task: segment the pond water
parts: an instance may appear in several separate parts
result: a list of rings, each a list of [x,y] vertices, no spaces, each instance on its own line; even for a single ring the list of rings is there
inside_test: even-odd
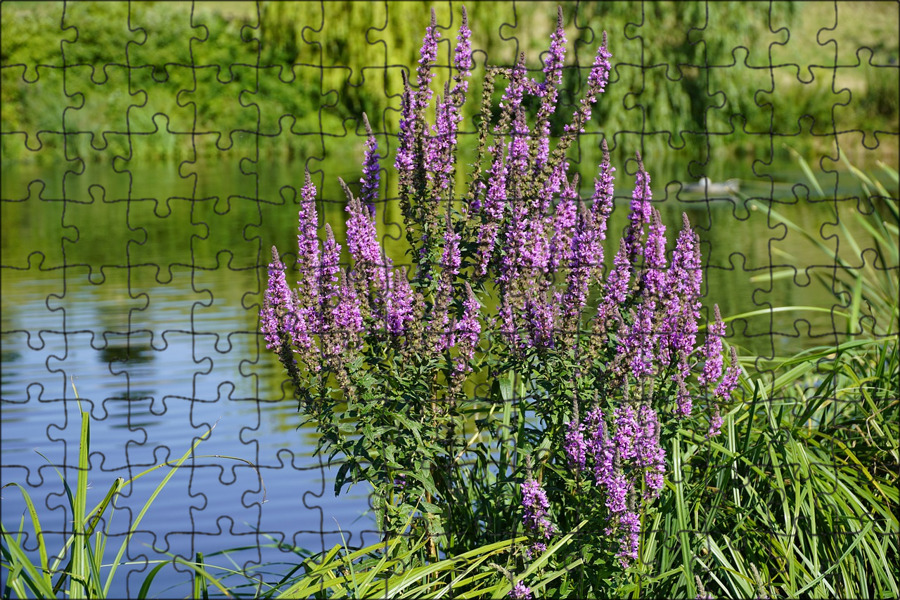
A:
[[[378,541],[365,488],[335,498],[332,473],[312,454],[316,441],[313,429],[302,424],[276,358],[266,351],[258,332],[258,314],[272,243],[292,258],[303,163],[260,165],[258,176],[234,163],[199,165],[150,165],[123,172],[92,162],[80,174],[66,169],[4,164],[2,182],[2,484],[18,482],[30,490],[52,548],[58,548],[69,515],[54,465],[74,481],[80,418],[70,379],[93,418],[89,507],[101,498],[116,477],[129,477],[163,460],[179,458],[197,437],[215,428],[154,503],[129,547],[132,575],[121,573],[112,595],[136,595],[150,559],[162,558],[153,548],[186,557],[239,546],[254,546],[231,557],[239,566],[287,560],[285,552],[254,548],[271,541],[265,535],[316,552],[343,541],[353,547]],[[704,314],[715,301],[725,316],[777,306],[801,305],[840,310],[837,298],[815,278],[830,275],[834,261],[811,242],[777,224],[766,214],[767,200],[758,205],[732,198],[707,199],[678,193],[687,170],[671,167],[653,174],[653,191],[670,232],[679,228],[681,211],[687,212],[702,238],[706,277]],[[729,341],[761,356],[788,355],[808,346],[835,344],[846,324],[829,312],[769,313],[730,325]],[[792,186],[803,178],[787,164],[774,183],[732,169],[747,197],[774,199],[779,210],[830,247],[836,248],[833,203],[801,201]],[[314,164],[321,191],[320,219],[331,223],[342,242],[344,204],[336,179],[358,180],[357,156]],[[165,473],[162,469],[137,483],[121,501],[111,531],[124,531]],[[379,208],[379,230],[394,261],[404,263],[399,209],[391,202]],[[620,167],[611,237],[623,230],[633,179]],[[7,528],[16,527],[25,507],[18,492],[3,489],[2,519]],[[151,592],[166,595],[189,593],[187,572],[169,583],[185,585],[166,594],[160,582]],[[844,175],[837,189],[852,189],[852,179]],[[855,202],[844,202],[840,211],[858,211]],[[853,225],[851,232],[863,239],[864,229]],[[789,278],[777,274],[796,269]]]

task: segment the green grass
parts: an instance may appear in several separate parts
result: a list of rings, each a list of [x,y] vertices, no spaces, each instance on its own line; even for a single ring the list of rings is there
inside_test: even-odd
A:
[[[728,417],[723,441],[689,440],[685,451],[695,459],[690,474],[692,490],[683,509],[693,515],[691,530],[708,532],[707,536],[693,536],[691,568],[705,581],[705,588],[716,596],[743,597],[761,592],[774,597],[795,597],[804,593],[817,597],[896,597],[899,583],[890,565],[897,562],[897,395],[898,357],[896,335],[888,340],[853,342],[814,351],[779,364],[771,373],[760,372],[742,380],[749,402],[736,407]]]
[[[791,358],[760,362],[756,357],[742,357],[741,388],[745,398],[727,414],[722,436],[709,440],[683,429],[672,438],[668,453],[671,468],[663,502],[647,519],[639,564],[609,593],[614,597],[695,598],[701,588],[716,598],[788,597],[843,598],[889,598],[898,596],[898,493],[898,341],[896,335],[879,340],[854,340],[838,346],[809,350]],[[425,540],[398,539],[357,550],[337,546],[323,555],[309,558],[296,549],[297,563],[291,570],[255,591],[250,579],[261,571],[230,570],[217,581],[224,587],[256,597],[410,597],[503,598],[520,579],[539,597],[583,597],[574,574],[586,560],[578,545],[578,529],[556,537],[546,552],[515,571],[517,547],[525,538],[506,540],[438,561],[430,561],[424,551]],[[562,561],[564,567],[548,569],[551,560]]]
[[[26,530],[24,514],[15,532],[9,530],[1,523],[2,539],[0,546],[0,568],[6,570],[4,597],[29,598],[52,598],[57,596],[107,598],[118,569],[122,564],[127,547],[148,510],[170,480],[199,444],[211,434],[211,430],[200,436],[178,460],[159,464],[144,470],[128,480],[117,478],[103,499],[93,509],[87,510],[90,442],[90,413],[82,410],[79,398],[78,402],[81,419],[77,473],[74,489],[64,475],[55,468],[64,488],[73,517],[71,529],[62,547],[54,555],[47,545],[43,528],[32,500],[26,489],[18,483],[9,483],[2,487],[17,487],[23,495],[31,523],[31,532],[38,545],[38,558],[36,564],[23,547]],[[142,507],[124,536],[112,561],[107,563],[105,559],[108,544],[111,540],[109,529],[116,510],[115,498],[137,480],[164,466],[171,467]],[[151,582],[158,571],[157,566],[148,577],[146,582]],[[146,584],[140,591],[143,598],[150,585]],[[78,394],[73,383],[76,399]]]

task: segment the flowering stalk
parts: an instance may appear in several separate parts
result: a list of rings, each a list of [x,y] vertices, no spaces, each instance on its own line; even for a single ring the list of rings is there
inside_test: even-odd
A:
[[[552,176],[555,164],[565,163],[565,154],[577,134],[584,131],[584,126],[591,116],[591,108],[597,99],[597,94],[604,93],[611,67],[609,60],[612,56],[607,49],[607,35],[605,30],[602,35],[602,44],[597,53],[589,76],[586,94],[581,100],[579,107],[573,115],[571,123],[565,126],[564,133],[553,152],[552,157],[544,166],[542,176],[547,179]],[[567,163],[564,168],[568,168]]]
[[[385,270],[391,268],[388,259],[382,256],[382,250],[377,239],[376,223],[369,209],[363,205],[360,198],[355,198],[344,181],[338,178],[348,200],[345,210],[349,216],[346,222],[348,251],[356,263],[356,289],[366,300],[367,312],[383,321],[386,284]]]
[[[551,36],[551,43],[543,70],[545,77],[539,91],[541,102],[536,119],[536,127],[537,135],[532,147],[532,156],[535,174],[539,174],[547,163],[549,159],[550,117],[555,113],[558,94],[558,88],[561,83],[566,50],[566,40],[563,23],[562,7],[558,7],[557,22],[557,28]]]
[[[600,545],[624,567],[639,559],[642,516],[665,490],[667,431],[676,418],[687,428],[695,397],[707,398],[711,408],[701,430],[716,436],[741,371],[733,348],[727,370],[722,362],[724,327],[717,307],[702,350],[696,351],[702,277],[699,240],[685,215],[669,261],[667,229],[653,203],[649,176],[639,155],[626,230],[605,274],[603,246],[615,200],[615,172],[605,140],[590,200],[582,200],[578,177],[570,172],[565,153],[591,117],[593,104],[606,87],[611,66],[605,33],[588,78],[587,90],[554,150],[550,152],[550,119],[556,112],[565,59],[566,38],[560,9],[539,83],[529,77],[524,54],[509,68],[488,68],[478,124],[478,149],[462,204],[456,209],[457,139],[473,63],[467,16],[463,10],[450,79],[436,98],[431,91],[439,37],[433,12],[424,37],[414,85],[404,76],[395,170],[412,266],[395,269],[379,244],[375,217],[381,180],[379,148],[365,114],[366,146],[358,197],[341,180],[346,196],[346,245],[351,261],[346,269],[339,264],[341,247],[327,224],[321,249],[317,237],[316,190],[307,171],[302,191],[297,242],[298,290],[291,290],[275,249],[259,323],[268,348],[276,353],[302,395],[314,377],[320,400],[311,413],[322,436],[319,450],[345,459],[336,477],[335,492],[361,479],[373,484],[379,526],[388,534],[402,534],[408,514],[442,512],[442,519],[421,519],[432,540],[440,539],[433,522],[463,533],[455,543],[473,547],[491,533],[485,523],[515,526],[513,506],[501,507],[509,481],[521,476],[521,458],[538,449],[534,477],[529,466],[521,486],[523,524],[530,539],[525,555],[541,552],[558,529],[574,527],[571,515],[584,512]],[[490,103],[498,74],[507,79],[498,116]],[[485,436],[463,437],[475,416]],[[594,396],[591,409],[580,416],[577,399]],[[520,582],[510,596],[527,598],[532,592]],[[537,103],[537,115],[531,126],[526,108]],[[497,421],[494,405],[503,405],[503,422]],[[425,119],[434,99],[434,123]],[[460,483],[473,481],[476,489],[459,489]],[[472,506],[454,505],[466,497]]]
[[[723,365],[722,360],[722,338],[725,333],[725,325],[722,321],[718,306],[714,304],[714,322],[708,327],[706,341],[704,345],[703,352],[705,359],[703,370],[698,377],[698,381],[701,386],[708,386],[717,381],[722,374]]]
[[[533,534],[537,541],[533,542],[530,552],[542,552],[546,550],[546,540],[550,539],[555,532],[555,528],[546,516],[549,503],[546,493],[537,481],[529,477],[522,485],[522,505],[524,509],[523,520],[526,529]]]
[[[284,348],[289,348],[291,344],[291,323],[286,320],[295,313],[292,293],[288,287],[286,282],[284,266],[279,257],[277,248],[272,246],[272,261],[269,265],[268,270],[269,275],[263,308],[261,312],[260,324],[261,332],[265,335],[266,348],[275,351],[279,356],[283,355]]]
[[[363,118],[367,137],[364,158],[363,175],[360,181],[360,199],[369,211],[372,218],[376,216],[376,208],[375,204],[378,198],[378,194],[380,182],[380,170],[379,161],[381,157],[378,153],[378,148],[377,141],[372,131],[367,115],[363,112]]]
[[[306,294],[298,296],[298,325],[301,321],[303,332],[311,332],[317,330],[316,311],[318,304],[318,290],[317,281],[320,264],[319,243],[317,235],[318,219],[316,209],[316,189],[307,168],[305,172],[305,183],[301,190],[301,200],[298,218],[298,229],[297,244],[298,248],[297,259],[298,279],[297,284],[299,289],[308,290]],[[308,348],[311,343],[304,337],[301,342],[301,346]]]

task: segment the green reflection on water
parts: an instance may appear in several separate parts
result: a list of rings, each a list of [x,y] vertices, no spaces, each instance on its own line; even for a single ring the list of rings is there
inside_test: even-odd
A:
[[[150,164],[121,174],[108,165],[89,164],[83,173],[31,165],[3,167],[2,232],[4,329],[15,328],[13,315],[19,294],[58,295],[90,282],[95,298],[118,297],[122,305],[140,308],[152,302],[159,285],[173,285],[169,293],[182,294],[185,312],[198,302],[214,311],[238,310],[243,332],[255,332],[258,307],[265,284],[270,245],[276,244],[289,265],[295,253],[296,220],[304,163],[266,162],[254,167],[245,161],[212,163]],[[686,212],[701,238],[705,272],[704,305],[718,303],[725,316],[771,307],[799,305],[841,309],[833,293],[815,279],[816,273],[829,274],[834,261],[809,241],[769,219],[765,208],[773,197],[776,208],[853,263],[861,263],[846,243],[840,245],[831,203],[809,201],[805,188],[791,185],[804,179],[789,163],[769,169],[773,179],[755,176],[750,165],[732,164],[730,173],[709,173],[713,179],[738,178],[743,196],[762,200],[763,209],[753,209],[742,199],[693,197],[682,192],[681,184],[694,181],[695,165],[670,161],[655,168],[648,159],[655,200],[669,229],[670,249],[680,225],[680,212]],[[735,323],[729,330],[730,341],[763,356],[791,354],[806,346],[835,343],[834,331],[842,331],[845,323],[825,312],[777,313]],[[343,243],[345,200],[338,184],[338,176],[355,187],[360,175],[359,156],[355,154],[310,163],[319,192],[320,235],[328,222]],[[393,179],[387,169],[382,171],[382,198],[389,199],[379,205],[378,229],[388,255],[398,264],[409,264]],[[612,257],[626,221],[634,164],[613,158],[617,168],[617,202],[610,223],[605,255]],[[862,208],[853,199],[839,202],[839,216],[864,249],[870,236],[849,217]],[[583,197],[590,197],[595,169],[587,158],[580,163]],[[836,176],[839,193],[853,193],[850,176]],[[795,268],[794,277],[770,277],[771,273]]]

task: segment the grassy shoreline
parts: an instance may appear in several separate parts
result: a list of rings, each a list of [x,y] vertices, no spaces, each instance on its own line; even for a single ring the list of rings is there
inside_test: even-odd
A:
[[[899,579],[891,566],[898,561],[898,422],[897,382],[900,369],[897,334],[879,339],[864,339],[809,351],[755,372],[756,357],[742,356],[741,388],[745,398],[726,415],[722,438],[715,442],[684,431],[672,441],[671,456],[682,464],[683,478],[669,481],[666,500],[650,517],[654,521],[641,545],[641,563],[621,582],[620,593],[636,597],[692,597],[702,590],[714,597],[897,597]],[[194,597],[333,597],[344,593],[357,597],[382,597],[388,588],[395,597],[471,597],[504,596],[513,585],[503,571],[514,571],[516,548],[526,538],[511,538],[436,561],[428,559],[424,539],[400,537],[359,549],[339,545],[320,555],[274,543],[294,556],[296,563],[265,564],[246,570],[228,566],[227,555],[237,549],[198,554],[193,561],[173,556],[150,560],[151,569],[142,576],[138,597],[154,597],[167,569],[177,565],[192,571]],[[23,550],[22,534],[30,529],[41,539],[41,525],[32,509],[31,528],[20,522],[17,532],[4,525],[1,566],[6,572],[4,597],[52,597],[64,592],[106,597],[123,551],[114,562],[104,562],[103,549],[108,541],[102,528],[94,531],[129,482],[114,481],[109,494],[90,512],[85,504],[89,449],[90,413],[82,412],[79,481],[65,484],[77,515],[70,538],[59,554],[41,544],[38,556]],[[577,580],[560,589],[559,574],[528,569],[521,578],[537,595],[578,596]],[[570,533],[555,539],[541,559],[571,554],[573,560],[583,552],[577,535]],[[202,437],[176,463],[144,507],[145,512],[180,465],[195,451]],[[692,534],[681,537],[683,523],[672,515],[684,515]]]

